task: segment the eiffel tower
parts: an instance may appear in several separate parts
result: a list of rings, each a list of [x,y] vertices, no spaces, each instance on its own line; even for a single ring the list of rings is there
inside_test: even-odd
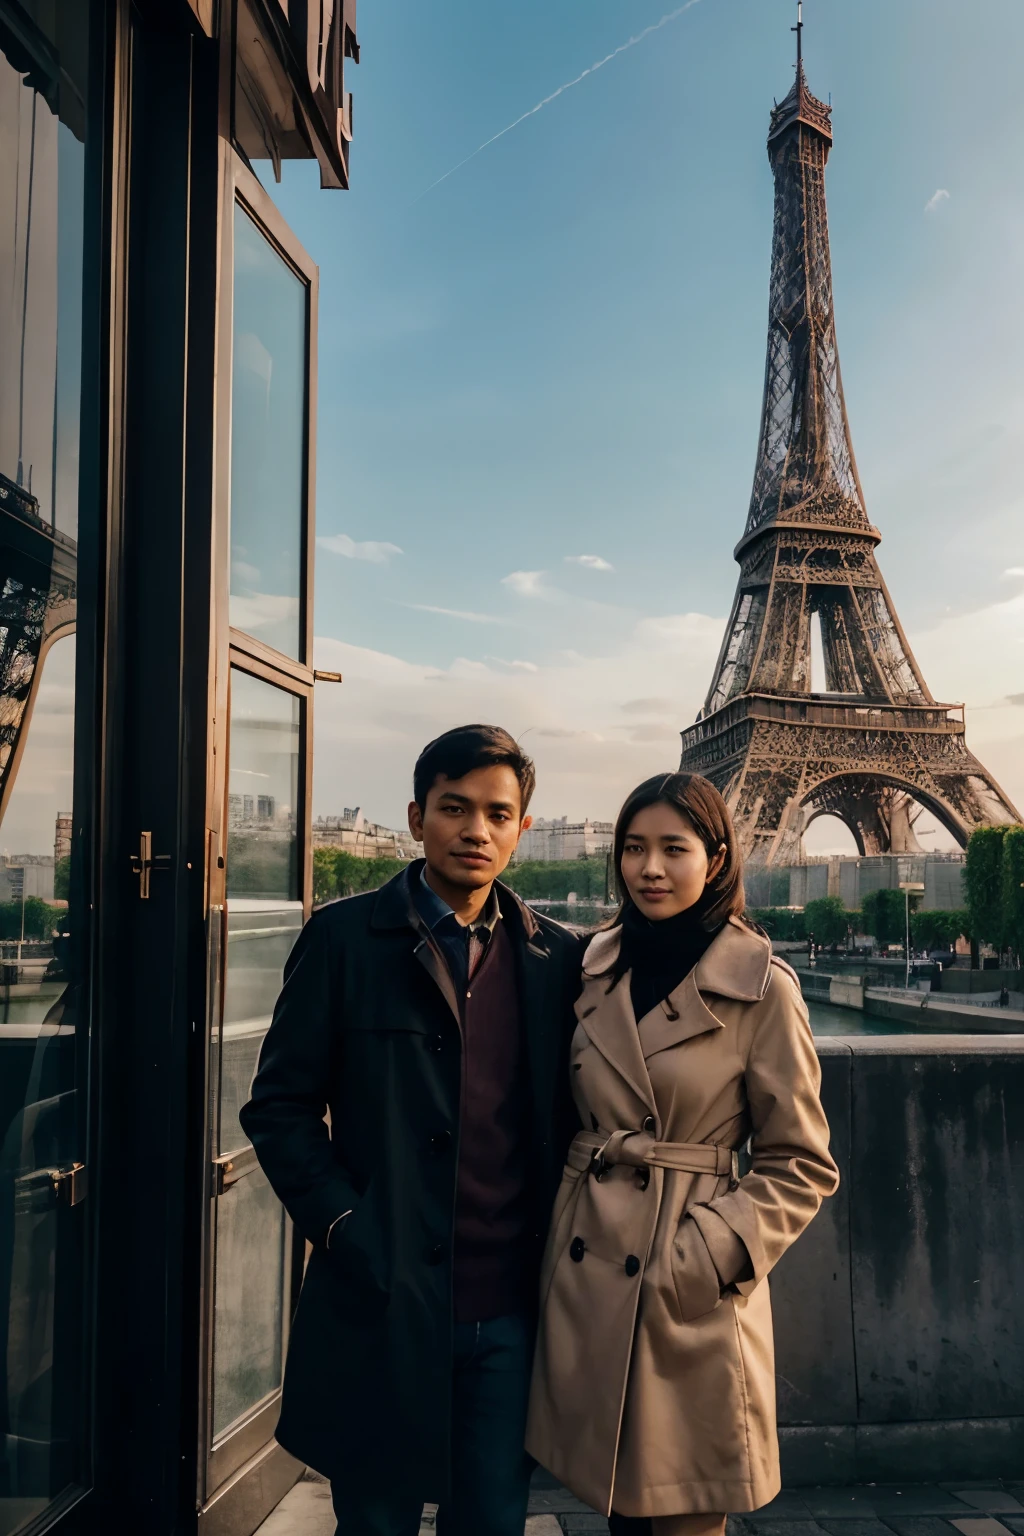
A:
[[[746,858],[765,864],[800,859],[803,831],[818,815],[831,814],[847,824],[862,854],[920,851],[912,825],[917,806],[929,809],[963,846],[975,826],[1019,820],[1010,801],[966,745],[963,707],[935,702],[911,651],[874,556],[881,535],[869,520],[854,456],[842,388],[834,320],[824,175],[832,140],[831,108],[810,94],[802,61],[802,21],[798,12],[796,77],[793,88],[772,110],[767,150],[776,183],[766,371],[758,453],[748,518],[735,554],[741,569],[736,596],[710,690],[695,724],[682,732],[681,768],[708,776],[728,800]],[[815,629],[820,640],[825,691],[812,691],[812,646]]]

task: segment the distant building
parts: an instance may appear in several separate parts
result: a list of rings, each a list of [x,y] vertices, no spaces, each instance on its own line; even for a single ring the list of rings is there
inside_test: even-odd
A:
[[[54,898],[54,859],[51,855],[20,854],[4,856],[0,863],[0,902],[21,902],[26,899],[36,897],[51,903]]]
[[[408,831],[385,827],[367,820],[360,807],[351,808],[345,807],[341,815],[318,817],[312,825],[312,844],[314,849],[324,847],[340,849],[362,858],[390,857],[411,860],[422,856],[422,844],[416,842]]]
[[[54,859],[55,865],[63,858],[70,857],[72,845],[72,828],[73,818],[71,812],[59,812],[56,816],[54,846]]]
[[[551,820],[540,818],[522,835],[517,851],[517,862],[536,860],[546,862],[569,861],[598,855],[607,851],[612,845],[614,829],[613,823],[587,820],[572,824],[564,817]]]

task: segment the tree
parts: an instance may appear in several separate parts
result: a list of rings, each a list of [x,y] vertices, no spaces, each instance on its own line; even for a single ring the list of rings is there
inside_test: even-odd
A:
[[[0,940],[19,940],[22,936],[22,925],[24,921],[24,938],[50,940],[54,930],[65,916],[63,910],[52,905],[38,897],[30,896],[24,900],[0,903]]]
[[[1004,947],[1004,899],[1002,863],[1004,838],[1007,830],[1006,826],[988,826],[976,829],[968,840],[964,873],[964,885],[972,939],[992,944],[998,951]]]
[[[884,948],[893,943],[904,941],[906,924],[906,892],[884,888],[867,893],[861,901],[864,931],[873,936],[879,948]]]
[[[1004,941],[1019,966],[1024,962],[1024,825],[1013,825],[1006,828],[1002,843],[1002,856],[1001,863],[1002,929]]]
[[[791,909],[769,907],[752,909],[747,914],[748,918],[762,928],[770,938],[783,942],[796,942],[805,940],[807,935],[804,911]]]
[[[68,901],[70,897],[70,870],[71,860],[70,855],[65,855],[56,860],[54,872],[54,899]]]
[[[529,860],[510,865],[502,877],[503,881],[525,900],[541,898],[564,901],[572,890],[581,898],[603,902],[606,897],[607,858],[602,854],[575,860],[553,861]]]
[[[966,909],[945,910],[927,909],[913,912],[911,918],[911,934],[915,947],[928,951],[943,949],[953,949],[959,937],[969,935],[969,917]]]
[[[806,902],[804,916],[807,936],[814,939],[815,943],[826,946],[836,945],[846,940],[850,924],[850,916],[839,897],[827,896]]]
[[[337,876],[335,866],[336,849],[328,847],[320,847],[313,850],[313,904],[319,905],[337,897]]]
[[[345,849],[326,847],[313,850],[313,903],[318,905],[335,898],[377,889],[405,868],[407,861],[391,857],[363,858]]]

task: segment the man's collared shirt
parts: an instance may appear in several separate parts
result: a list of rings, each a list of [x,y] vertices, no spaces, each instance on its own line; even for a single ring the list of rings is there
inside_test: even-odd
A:
[[[462,924],[451,907],[427,882],[424,868],[413,888],[413,898],[418,911],[444,955],[450,973],[460,995],[466,992],[469,982],[483,957],[501,915],[496,889],[492,886],[487,902],[477,921],[471,925]]]

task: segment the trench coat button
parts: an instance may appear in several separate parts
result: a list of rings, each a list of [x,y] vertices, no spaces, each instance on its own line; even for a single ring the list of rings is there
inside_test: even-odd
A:
[[[642,1129],[645,1133],[654,1134],[656,1130],[656,1121],[654,1116],[648,1114],[643,1123]]]
[[[430,1038],[427,1042],[427,1049],[435,1053],[440,1053],[443,1047],[443,1041],[441,1035],[437,1035]]]
[[[428,1264],[434,1266],[441,1264],[443,1261],[445,1253],[444,1246],[439,1243],[429,1248],[426,1256]]]
[[[452,1136],[450,1132],[446,1130],[430,1136],[430,1150],[435,1156],[439,1156],[446,1152],[450,1147],[452,1143]]]
[[[629,1254],[624,1263],[625,1273],[631,1278],[637,1275],[640,1270],[640,1259],[635,1255]]]
[[[570,1257],[573,1261],[578,1263],[582,1261],[585,1253],[585,1244],[583,1238],[575,1237],[572,1242],[569,1249]]]

